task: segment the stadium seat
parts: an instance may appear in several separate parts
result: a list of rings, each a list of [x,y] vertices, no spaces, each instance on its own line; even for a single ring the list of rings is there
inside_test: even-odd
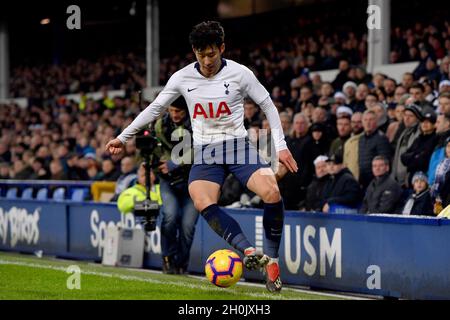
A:
[[[21,199],[33,199],[33,188],[29,187],[29,188],[24,189],[21,196]]]
[[[17,197],[18,189],[16,188],[11,188],[10,190],[9,188],[6,194],[6,198],[9,199],[17,199]]]
[[[60,201],[65,200],[65,188],[61,187],[56,189],[55,188],[52,199],[58,201]]]
[[[78,189],[74,189],[70,200],[80,202],[84,201],[85,198],[88,190],[79,188]]]
[[[43,188],[39,190],[36,197],[37,200],[47,200],[48,198],[48,190],[47,188]]]

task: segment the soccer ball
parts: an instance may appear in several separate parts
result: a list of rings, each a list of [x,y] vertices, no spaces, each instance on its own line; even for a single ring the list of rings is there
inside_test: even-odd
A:
[[[213,284],[219,287],[227,288],[233,285],[238,282],[242,275],[243,268],[243,264],[241,259],[238,254],[233,251],[226,249],[221,249],[223,250],[218,250],[211,254],[208,258],[205,265],[205,273],[208,280]]]

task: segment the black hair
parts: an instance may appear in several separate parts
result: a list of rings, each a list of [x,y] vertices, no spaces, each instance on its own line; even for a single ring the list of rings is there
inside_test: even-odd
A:
[[[217,45],[215,46],[220,47],[224,42],[225,33],[223,28],[219,22],[215,21],[205,21],[193,27],[189,37],[190,43],[194,49],[203,50],[210,46]]]
[[[185,110],[187,111],[188,109],[185,99],[181,96],[178,98],[173,102],[172,102],[170,106],[174,107],[178,109]]]
[[[422,93],[425,92],[425,88],[424,87],[421,83],[417,83],[417,82],[413,84],[410,88],[411,89],[417,89],[421,90]]]

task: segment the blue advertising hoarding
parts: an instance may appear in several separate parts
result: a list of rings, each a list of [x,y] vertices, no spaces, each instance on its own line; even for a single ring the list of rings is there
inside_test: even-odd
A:
[[[450,299],[450,251],[446,250],[446,244],[450,242],[450,221],[443,219],[372,215],[340,214],[329,215],[316,213],[286,212],[283,238],[280,248],[280,262],[284,282],[292,284],[335,290],[403,298],[434,299]],[[106,228],[112,224],[134,227],[135,223],[133,215],[121,215],[114,204],[110,204],[11,200],[0,200],[0,250],[27,252],[42,250],[44,254],[70,258],[100,261],[105,243]],[[228,247],[224,240],[214,233],[203,219],[199,219],[191,252],[190,271],[202,273],[206,259],[213,251]],[[241,210],[225,209],[238,221],[249,240],[259,247],[263,247],[264,235],[261,210]],[[148,268],[161,268],[161,233],[158,222],[157,229],[147,235],[145,249],[144,266]],[[261,274],[254,272],[245,272],[244,276],[249,279],[262,279]]]

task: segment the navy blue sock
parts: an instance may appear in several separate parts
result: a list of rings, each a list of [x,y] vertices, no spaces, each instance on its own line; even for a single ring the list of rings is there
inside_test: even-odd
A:
[[[265,203],[264,207],[263,226],[265,231],[264,252],[267,255],[272,258],[279,258],[279,253],[278,253],[282,235],[284,219],[284,206],[282,200],[280,202],[271,204]]]
[[[243,253],[245,249],[252,246],[248,240],[243,233],[238,223],[229,215],[222,210],[217,204],[213,204],[206,208],[201,213],[204,218],[215,232],[224,239],[231,245],[235,248]]]

